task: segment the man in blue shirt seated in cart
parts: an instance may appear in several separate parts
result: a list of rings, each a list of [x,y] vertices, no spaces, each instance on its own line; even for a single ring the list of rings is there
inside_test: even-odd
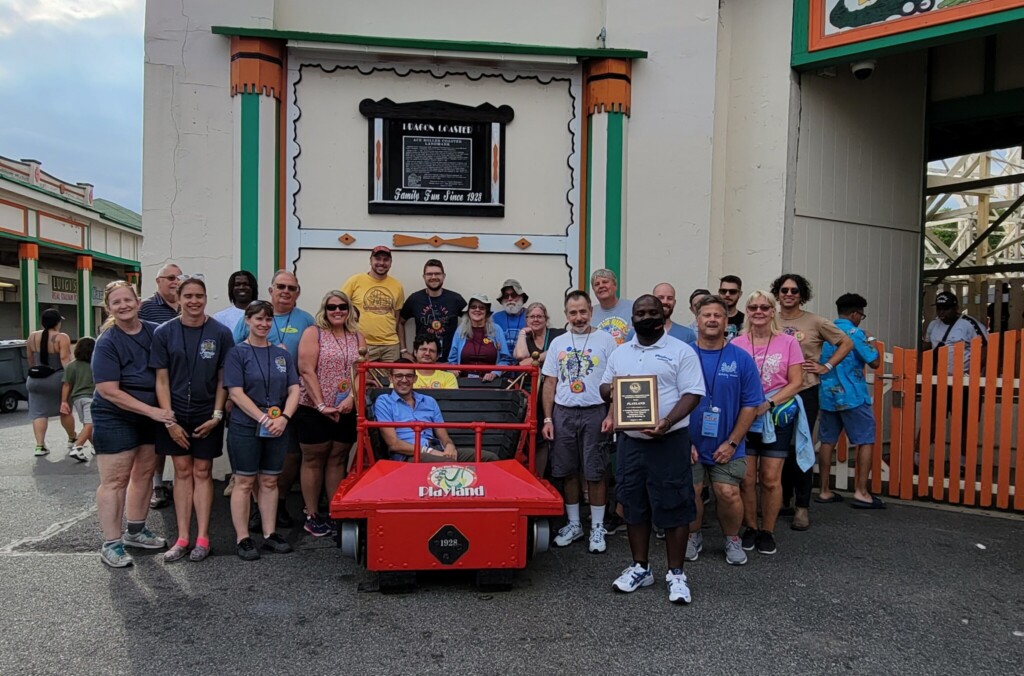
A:
[[[378,396],[374,404],[374,417],[379,422],[405,422],[444,423],[439,406],[433,397],[417,392],[413,388],[417,375],[412,362],[402,358],[398,363],[409,364],[408,368],[395,368],[391,373],[393,389]],[[473,462],[475,458],[475,449],[457,449],[444,428],[424,428],[420,435],[420,445],[421,459],[428,462],[448,461]],[[379,428],[391,460],[410,461],[415,453],[415,433],[411,427],[389,428]],[[481,458],[485,461],[497,460],[497,456],[492,452],[482,449]]]

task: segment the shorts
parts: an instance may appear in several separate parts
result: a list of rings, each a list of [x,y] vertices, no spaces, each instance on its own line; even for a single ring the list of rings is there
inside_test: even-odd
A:
[[[561,478],[574,475],[582,470],[585,481],[600,481],[605,479],[612,443],[610,435],[601,433],[601,425],[609,410],[605,404],[586,407],[566,407],[555,404],[553,414],[554,438],[550,454],[551,476],[555,478]]]
[[[94,425],[92,443],[96,454],[114,454],[134,450],[143,445],[154,445],[157,427],[163,425],[145,417],[128,411],[117,412],[104,408],[93,408],[91,412]]]
[[[88,424],[92,424],[92,416],[91,412],[92,398],[90,395],[73,400],[72,407],[74,412],[78,417],[80,421],[83,425]]]
[[[873,444],[875,440],[876,428],[872,405],[867,403],[855,408],[839,411],[820,410],[819,415],[819,439],[822,443],[835,444],[838,440],[840,433],[845,430],[850,444],[857,446],[862,445]]]
[[[329,441],[347,444],[355,443],[357,437],[356,430],[356,415],[354,410],[348,414],[340,416],[337,422],[319,413],[316,409],[309,406],[300,405],[295,413],[293,422],[289,427],[294,426],[299,444],[321,444]]]
[[[746,455],[770,458],[784,459],[790,454],[790,447],[793,441],[796,424],[795,420],[785,427],[775,427],[776,439],[774,443],[764,443],[762,433],[748,432],[746,439]]]
[[[224,422],[219,423],[205,438],[197,438],[192,436],[192,432],[199,426],[209,420],[212,415],[201,415],[177,416],[178,423],[189,435],[189,449],[183,448],[173,441],[166,426],[161,425],[156,428],[156,451],[159,456],[190,456],[197,459],[211,460],[221,456],[223,452]]]
[[[685,526],[697,518],[690,457],[690,442],[687,428],[683,428],[658,439],[643,440],[619,433],[617,445],[616,499],[623,505],[626,524],[652,523],[656,527],[665,529]]]
[[[374,362],[386,362],[390,363],[397,362],[401,356],[400,349],[400,344],[396,342],[393,344],[367,344],[367,361]]]
[[[724,464],[714,463],[706,465],[700,462],[692,465],[693,485],[704,484],[706,478],[710,478],[711,483],[720,483],[739,486],[746,473],[747,462],[745,457],[735,458]]]
[[[289,437],[294,437],[286,432],[280,437],[258,437],[258,427],[236,425],[229,428],[227,438],[228,452],[233,473],[240,476],[277,475],[282,472],[285,457],[289,451]]]

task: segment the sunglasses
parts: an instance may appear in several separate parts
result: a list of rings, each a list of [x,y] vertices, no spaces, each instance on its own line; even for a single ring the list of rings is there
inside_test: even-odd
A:
[[[165,275],[163,276],[159,276],[155,279],[159,280],[162,279],[168,281],[175,281],[180,279],[184,275]]]
[[[345,303],[340,303],[338,304],[326,304],[324,307],[325,310],[329,312],[342,311],[349,311],[349,304]]]
[[[741,291],[738,289],[725,289],[719,288],[719,295],[738,295]]]
[[[800,295],[800,290],[797,288],[782,287],[784,288],[780,288],[779,293],[781,295]]]
[[[276,283],[275,286],[276,290],[281,291],[297,292],[300,288],[296,285],[293,285],[280,283]]]
[[[748,311],[759,311],[766,312],[772,310],[773,306],[765,304],[759,305],[748,305],[747,308]]]
[[[200,273],[201,274],[185,274],[177,275],[174,279],[181,283],[190,280],[205,281],[205,275]]]

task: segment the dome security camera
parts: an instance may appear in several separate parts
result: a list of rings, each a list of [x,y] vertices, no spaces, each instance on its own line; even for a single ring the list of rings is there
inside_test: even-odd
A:
[[[871,77],[876,67],[876,60],[863,60],[861,61],[857,61],[850,64],[850,69],[855,78],[862,81]]]

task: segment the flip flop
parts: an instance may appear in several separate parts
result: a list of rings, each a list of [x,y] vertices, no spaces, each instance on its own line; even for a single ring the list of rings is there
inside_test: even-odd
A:
[[[843,502],[844,500],[843,496],[837,493],[833,493],[831,497],[826,499],[822,499],[819,495],[814,497],[814,501],[818,503],[827,504]]]
[[[856,499],[852,500],[851,507],[858,509],[885,509],[886,507],[885,503],[877,496],[872,496],[872,501],[869,502]]]

